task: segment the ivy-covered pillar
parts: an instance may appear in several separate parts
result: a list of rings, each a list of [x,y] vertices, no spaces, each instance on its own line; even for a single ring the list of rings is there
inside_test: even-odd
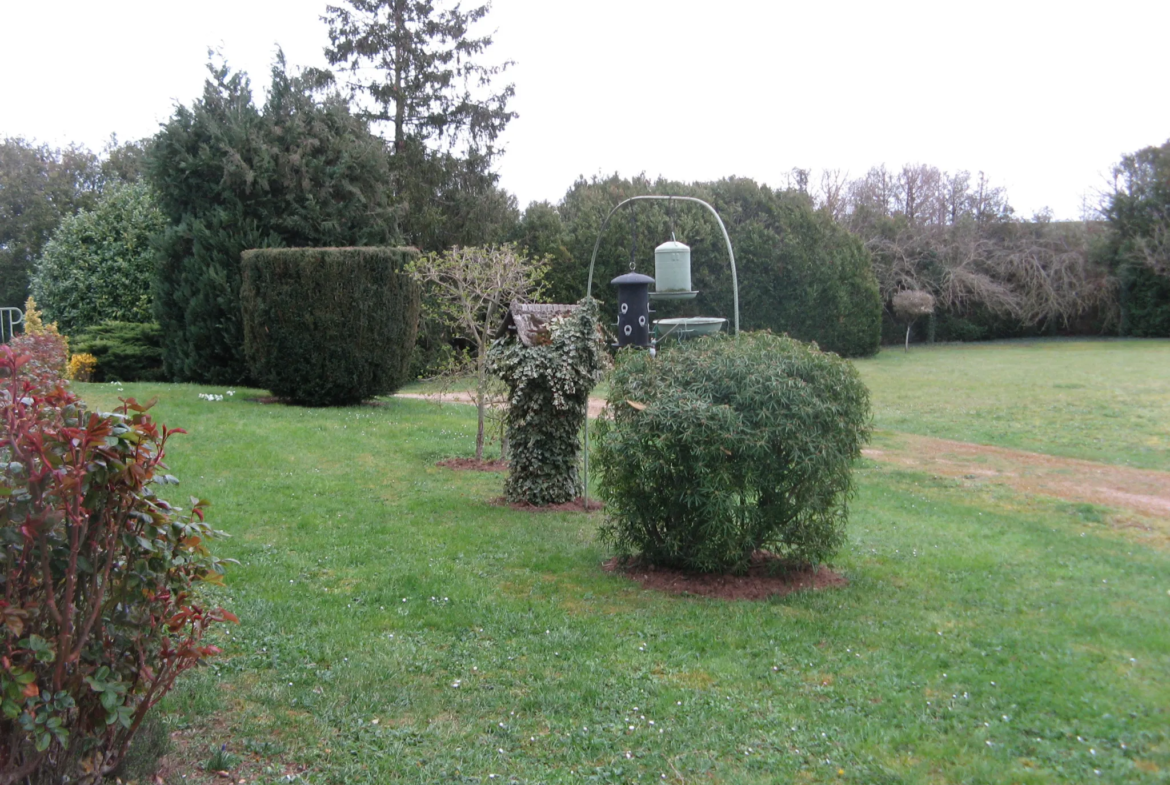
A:
[[[571,501],[582,494],[579,434],[587,416],[589,394],[608,361],[599,327],[597,300],[584,299],[566,315],[550,319],[529,335],[510,335],[495,341],[488,354],[489,370],[504,380],[510,390],[506,425],[511,453],[509,475],[505,485],[506,500],[543,506]]]

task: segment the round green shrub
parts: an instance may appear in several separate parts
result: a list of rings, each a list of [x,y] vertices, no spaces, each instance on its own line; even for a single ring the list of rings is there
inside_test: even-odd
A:
[[[83,211],[64,220],[37,261],[31,281],[31,292],[44,311],[45,320],[57,323],[62,332],[71,335],[107,320],[142,323],[152,320],[151,284],[157,257],[150,243],[151,237],[165,226],[165,218],[159,210],[150,189],[143,183],[115,184],[103,194],[92,211]]]
[[[594,458],[600,469],[600,490],[608,509],[601,535],[623,556],[637,555],[644,562],[702,572],[744,571],[754,550],[766,550],[793,561],[815,564],[827,560],[843,543],[852,466],[869,434],[869,394],[850,362],[790,338],[763,332],[694,340],[669,347],[655,358],[642,351],[622,351],[612,376],[608,412],[599,422]]]
[[[417,331],[420,303],[420,288],[402,268],[418,254],[413,248],[371,248],[266,249],[246,251],[242,256],[241,300],[246,354],[253,376],[277,396],[299,404],[314,406],[351,405],[377,395],[391,393],[404,383]]]

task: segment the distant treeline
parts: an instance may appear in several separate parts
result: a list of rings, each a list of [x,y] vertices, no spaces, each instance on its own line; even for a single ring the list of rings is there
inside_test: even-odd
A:
[[[1115,168],[1115,189],[1079,221],[1053,221],[1046,210],[1028,219],[1017,218],[1004,189],[991,184],[983,173],[947,172],[925,165],[907,165],[896,171],[878,166],[855,180],[829,170],[813,185],[810,171],[794,169],[784,189],[771,189],[746,179],[687,184],[616,176],[578,180],[558,204],[534,203],[524,212],[515,238],[531,253],[553,259],[552,292],[565,300],[581,290],[601,218],[617,201],[641,192],[700,196],[715,204],[727,223],[739,263],[744,327],[786,330],[799,337],[812,337],[845,354],[866,354],[867,292],[851,274],[865,265],[852,242],[829,225],[845,229],[863,245],[879,291],[882,342],[901,341],[906,327],[898,323],[891,302],[900,291],[923,291],[935,297],[935,314],[915,325],[914,340],[965,341],[1047,335],[1170,336],[1170,142],[1125,156]],[[677,235],[695,248],[696,287],[705,290],[688,310],[728,315],[730,293],[725,259],[712,222],[698,210],[677,206],[673,223]],[[650,248],[669,236],[670,218],[659,202],[613,221],[601,243],[596,281],[623,269],[636,233],[640,240],[638,265],[651,265]],[[845,286],[834,306],[824,299],[834,281]]]
[[[983,174],[951,173],[923,165],[873,169],[855,180],[827,171],[815,185],[809,172],[796,170],[782,189],[741,177],[697,184],[614,176],[578,179],[557,203],[534,202],[521,212],[492,176],[473,178],[438,173],[426,199],[379,189],[390,152],[332,97],[309,99],[310,87],[281,75],[268,104],[273,126],[243,98],[233,104],[229,74],[222,72],[191,110],[182,108],[156,139],[110,147],[100,156],[76,146],[58,150],[16,138],[0,141],[0,291],[4,305],[22,305],[30,273],[62,218],[94,207],[112,182],[144,179],[152,185],[174,228],[191,222],[186,205],[211,198],[199,232],[221,222],[231,234],[256,238],[229,242],[231,258],[245,247],[286,243],[286,216],[296,215],[295,228],[336,244],[361,242],[362,234],[343,230],[347,214],[325,215],[341,192],[361,203],[361,220],[371,236],[413,243],[425,252],[452,246],[514,242],[531,255],[550,259],[546,299],[572,303],[584,295],[590,256],[604,217],[623,199],[642,193],[695,196],[713,204],[725,222],[737,256],[741,328],[783,331],[848,356],[866,355],[906,335],[892,308],[894,295],[907,291],[927,292],[934,297],[935,313],[915,322],[911,340],[963,341],[1045,335],[1170,336],[1170,142],[1125,156],[1115,168],[1115,188],[1085,221],[1055,221],[1045,214],[1019,219],[1002,188],[993,187]],[[660,316],[703,314],[733,317],[730,269],[722,236],[708,213],[691,203],[642,202],[616,215],[601,238],[593,291],[601,300],[613,298],[608,281],[634,265],[653,275],[653,248],[673,235],[693,248],[695,301],[656,305]],[[230,130],[242,122],[228,108],[244,104],[260,131],[239,138],[264,140],[257,153],[235,144],[206,147],[183,125],[197,120]],[[298,168],[308,144],[343,153],[353,185],[337,180],[339,169]],[[201,179],[178,177],[167,163],[182,142],[201,157]],[[155,239],[171,266],[199,253],[171,253],[173,227]],[[441,331],[423,328],[422,348],[446,341]],[[188,315],[201,297],[176,290]],[[312,119],[304,124],[279,122],[281,110]],[[156,318],[166,325],[168,301],[155,301]],[[414,371],[424,372],[431,352],[422,351]],[[235,296],[226,291],[214,301],[231,308]],[[221,287],[234,275],[211,277]],[[188,199],[184,183],[201,189]],[[224,174],[239,170],[238,184]],[[201,249],[217,245],[209,235]]]

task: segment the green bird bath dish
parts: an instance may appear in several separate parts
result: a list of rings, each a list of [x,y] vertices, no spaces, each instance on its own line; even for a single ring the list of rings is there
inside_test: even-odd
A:
[[[656,338],[660,341],[669,337],[674,337],[680,339],[713,334],[719,331],[727,321],[725,318],[711,317],[681,317],[656,320],[654,322],[656,329]]]

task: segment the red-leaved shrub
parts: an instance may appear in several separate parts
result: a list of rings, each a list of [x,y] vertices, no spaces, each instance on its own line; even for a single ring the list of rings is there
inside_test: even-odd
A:
[[[26,362],[21,366],[21,375],[45,387],[51,387],[54,383],[67,375],[69,352],[66,339],[55,331],[44,330],[37,333],[27,332],[14,336],[9,343],[15,355],[27,358]]]
[[[162,462],[166,442],[178,429],[159,428],[143,405],[127,398],[115,413],[93,413],[57,379],[48,381],[32,359],[2,345],[0,353],[0,537],[3,561],[0,606],[0,785],[8,785],[32,776],[54,781],[93,783],[116,768],[148,710],[168,692],[178,675],[219,650],[200,641],[210,624],[237,619],[223,609],[208,610],[197,604],[191,588],[200,581],[220,582],[223,568],[205,544],[218,533],[203,521],[204,501],[193,499],[188,513],[155,496],[154,485],[176,484]]]

